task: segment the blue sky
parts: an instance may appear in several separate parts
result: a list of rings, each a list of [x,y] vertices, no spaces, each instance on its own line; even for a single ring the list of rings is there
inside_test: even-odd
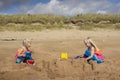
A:
[[[91,13],[95,13],[110,14],[120,14],[120,0],[0,0],[0,14],[25,14],[29,13],[32,14],[49,14],[64,15],[71,16],[79,14]]]
[[[115,4],[120,2],[120,0],[108,0],[111,2]]]

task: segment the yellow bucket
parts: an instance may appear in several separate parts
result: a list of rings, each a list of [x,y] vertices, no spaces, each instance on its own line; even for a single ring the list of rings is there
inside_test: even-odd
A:
[[[60,55],[60,59],[68,59],[68,53],[64,52],[63,51]]]

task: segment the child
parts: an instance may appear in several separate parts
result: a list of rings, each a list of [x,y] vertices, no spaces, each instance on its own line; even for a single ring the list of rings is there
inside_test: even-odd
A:
[[[32,51],[30,49],[31,45],[31,41],[26,39],[24,40],[23,41],[22,47],[17,50],[16,53],[16,57],[15,55],[16,59],[16,63],[21,63],[21,62],[29,64],[34,64],[34,61],[31,55],[32,53]]]
[[[87,39],[86,38],[84,42],[87,48],[87,50],[85,52],[83,57],[89,62],[90,60],[94,60],[98,62],[96,63],[100,63],[104,62],[104,60],[103,55],[101,50],[97,48],[97,47],[89,37]]]

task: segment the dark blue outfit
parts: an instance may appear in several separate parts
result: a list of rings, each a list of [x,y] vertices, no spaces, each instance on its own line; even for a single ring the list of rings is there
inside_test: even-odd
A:
[[[29,52],[25,52],[24,55],[25,53],[25,58],[28,60],[33,60],[32,56],[30,55],[33,53]]]
[[[98,61],[97,62],[97,63],[101,63],[105,61],[103,60],[97,59],[99,58],[95,55],[97,54],[94,54],[92,58],[88,60]],[[91,50],[86,50],[84,54],[84,58],[86,58],[90,56],[91,54]]]
[[[26,63],[27,60],[33,60],[32,56],[30,55],[33,53],[29,52],[25,52],[25,54],[24,52],[25,56],[19,56],[16,61],[16,63],[21,63],[22,62]]]

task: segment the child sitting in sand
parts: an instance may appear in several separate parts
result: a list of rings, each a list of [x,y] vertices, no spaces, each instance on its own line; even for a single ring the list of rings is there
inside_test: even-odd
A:
[[[15,55],[16,61],[16,63],[21,63],[34,64],[34,61],[31,55],[32,53],[33,52],[29,49],[31,46],[31,41],[26,39],[24,40],[23,41],[23,45],[22,43],[23,46],[16,51],[16,57]]]
[[[89,62],[91,60],[97,61],[97,63],[103,63],[104,61],[104,59],[102,51],[99,49],[97,47],[89,37],[88,38],[84,40],[85,46],[86,44],[87,49],[84,54],[83,57]]]

